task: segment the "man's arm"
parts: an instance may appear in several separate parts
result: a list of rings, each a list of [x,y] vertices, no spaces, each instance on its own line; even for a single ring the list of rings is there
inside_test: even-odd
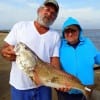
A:
[[[5,42],[3,46],[0,51],[2,56],[6,59],[10,61],[15,61],[16,57],[15,53],[13,49],[14,49],[14,46],[10,45],[9,44]]]
[[[55,68],[60,69],[61,69],[60,66],[60,62],[59,57],[51,57],[50,60],[50,64],[54,66]]]

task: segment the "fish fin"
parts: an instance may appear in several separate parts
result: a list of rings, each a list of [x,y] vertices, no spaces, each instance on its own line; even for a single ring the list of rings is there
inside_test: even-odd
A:
[[[35,85],[42,85],[42,83],[39,77],[38,76],[37,72],[34,70],[33,71],[33,76],[31,78],[33,82],[34,80]]]
[[[83,93],[86,98],[86,100],[90,100],[91,94],[92,94],[93,88],[92,88],[85,86],[83,92]]]

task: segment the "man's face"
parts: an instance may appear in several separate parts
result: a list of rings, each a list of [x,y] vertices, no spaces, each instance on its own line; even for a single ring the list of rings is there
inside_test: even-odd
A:
[[[39,9],[38,14],[38,19],[37,19],[40,24],[46,27],[49,27],[52,23],[53,25],[53,23],[57,16],[57,13],[54,7],[55,6],[48,5],[46,6],[44,6]]]

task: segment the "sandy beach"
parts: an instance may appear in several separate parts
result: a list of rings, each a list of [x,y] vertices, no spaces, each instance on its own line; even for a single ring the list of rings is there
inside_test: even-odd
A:
[[[10,89],[9,80],[10,66],[10,62],[7,61],[0,56],[0,100],[10,100]],[[92,99],[90,100],[100,100],[100,69],[98,70],[96,70],[95,73],[96,77],[95,75],[95,84],[96,84],[92,95]],[[7,33],[0,33],[0,48],[1,48],[3,44],[3,40]],[[53,100],[57,100],[56,92],[53,90]]]
[[[9,80],[10,66],[10,62],[7,61],[1,57],[1,54],[0,56],[0,100],[10,100],[10,95],[9,90],[10,92]],[[0,48],[1,48],[3,44],[3,40],[6,35],[6,33],[0,33]]]

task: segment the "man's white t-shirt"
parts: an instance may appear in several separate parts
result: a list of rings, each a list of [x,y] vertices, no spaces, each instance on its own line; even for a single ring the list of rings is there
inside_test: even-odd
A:
[[[20,42],[23,42],[24,43],[36,53],[38,57],[39,57],[44,61],[49,63],[50,61],[50,57],[57,56],[55,57],[59,57],[59,51],[60,41],[60,37],[59,33],[55,31],[50,29],[49,31],[44,34],[41,35],[37,30],[34,25],[32,21],[28,22],[20,22],[14,25],[14,26],[8,35],[5,39],[6,42],[11,45],[15,45]],[[16,64],[16,62],[12,62],[12,66],[10,74],[10,84],[16,88],[16,89],[23,90],[29,89],[36,88],[36,87],[29,77],[21,70],[20,70]]]

